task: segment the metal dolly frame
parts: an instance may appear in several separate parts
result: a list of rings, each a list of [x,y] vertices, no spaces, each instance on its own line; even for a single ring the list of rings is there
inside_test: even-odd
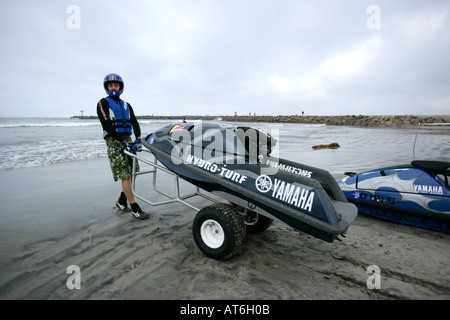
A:
[[[132,191],[135,197],[152,206],[158,206],[178,202],[198,212],[200,209],[184,200],[198,196],[202,197],[213,202],[217,202],[219,201],[201,192],[200,187],[196,186],[196,191],[193,193],[181,195],[180,190],[180,179],[186,181],[161,164],[159,162],[151,151],[144,149],[140,152],[146,152],[151,154],[155,159],[151,160],[125,150],[125,154],[131,156],[133,160],[132,183]],[[163,201],[156,202],[152,202],[136,192],[136,178],[141,175],[145,175],[150,173],[152,176],[152,186],[154,190],[168,199]],[[157,171],[160,170],[174,177],[175,187],[175,195],[169,194],[159,189],[157,185]],[[152,169],[150,170],[136,172],[136,162],[138,160],[152,167]]]

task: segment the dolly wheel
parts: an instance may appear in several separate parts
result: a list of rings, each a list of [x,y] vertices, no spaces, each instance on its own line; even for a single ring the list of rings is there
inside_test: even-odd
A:
[[[230,205],[222,203],[218,203],[205,207],[199,211],[193,221],[193,237],[199,249],[206,255],[211,258],[218,259],[228,259],[238,253],[244,243],[246,228],[241,215]]]

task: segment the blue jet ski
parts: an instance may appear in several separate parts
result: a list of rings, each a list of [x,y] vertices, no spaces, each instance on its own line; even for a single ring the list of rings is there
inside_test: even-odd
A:
[[[333,177],[325,170],[271,156],[277,140],[268,133],[249,127],[227,125],[210,122],[189,122],[168,125],[148,135],[142,142],[143,146],[151,152],[157,160],[177,176],[227,201],[230,205],[221,203],[204,208],[198,212],[193,224],[193,235],[198,247],[208,256],[219,259],[230,258],[241,241],[243,228],[257,233],[269,227],[274,218],[296,229],[328,242],[333,242],[339,235],[344,234],[357,216],[357,208],[347,200]]]
[[[383,219],[412,226],[450,233],[450,190],[449,186],[450,162],[425,160],[414,160],[411,164],[382,168],[360,173],[347,173],[347,177],[337,181],[348,201],[356,205],[359,212]]]

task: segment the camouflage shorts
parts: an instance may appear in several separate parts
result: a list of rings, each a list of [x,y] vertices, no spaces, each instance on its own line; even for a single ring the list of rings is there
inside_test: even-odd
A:
[[[106,138],[107,152],[114,180],[114,181],[131,179],[132,175],[132,168],[133,158],[129,156],[124,153],[124,147],[122,143],[118,141],[111,137]],[[136,172],[140,171],[139,170],[139,165],[136,159]],[[130,137],[126,137],[125,139],[128,143],[132,142]]]

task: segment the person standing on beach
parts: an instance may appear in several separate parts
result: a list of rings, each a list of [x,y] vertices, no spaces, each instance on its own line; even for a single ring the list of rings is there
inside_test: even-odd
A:
[[[108,96],[99,101],[97,107],[97,114],[103,129],[103,134],[107,147],[107,152],[114,180],[115,181],[121,180],[122,186],[122,191],[119,198],[116,203],[116,206],[123,211],[129,211],[127,204],[127,199],[131,207],[131,211],[134,217],[141,220],[150,217],[147,213],[143,212],[135,200],[132,190],[132,158],[124,153],[124,150],[129,149],[131,145],[141,149],[140,140],[141,130],[133,110],[130,104],[120,99],[120,95],[123,93],[124,87],[123,79],[117,74],[111,73],[104,78],[104,88]],[[134,133],[136,141],[132,143],[131,135]]]

